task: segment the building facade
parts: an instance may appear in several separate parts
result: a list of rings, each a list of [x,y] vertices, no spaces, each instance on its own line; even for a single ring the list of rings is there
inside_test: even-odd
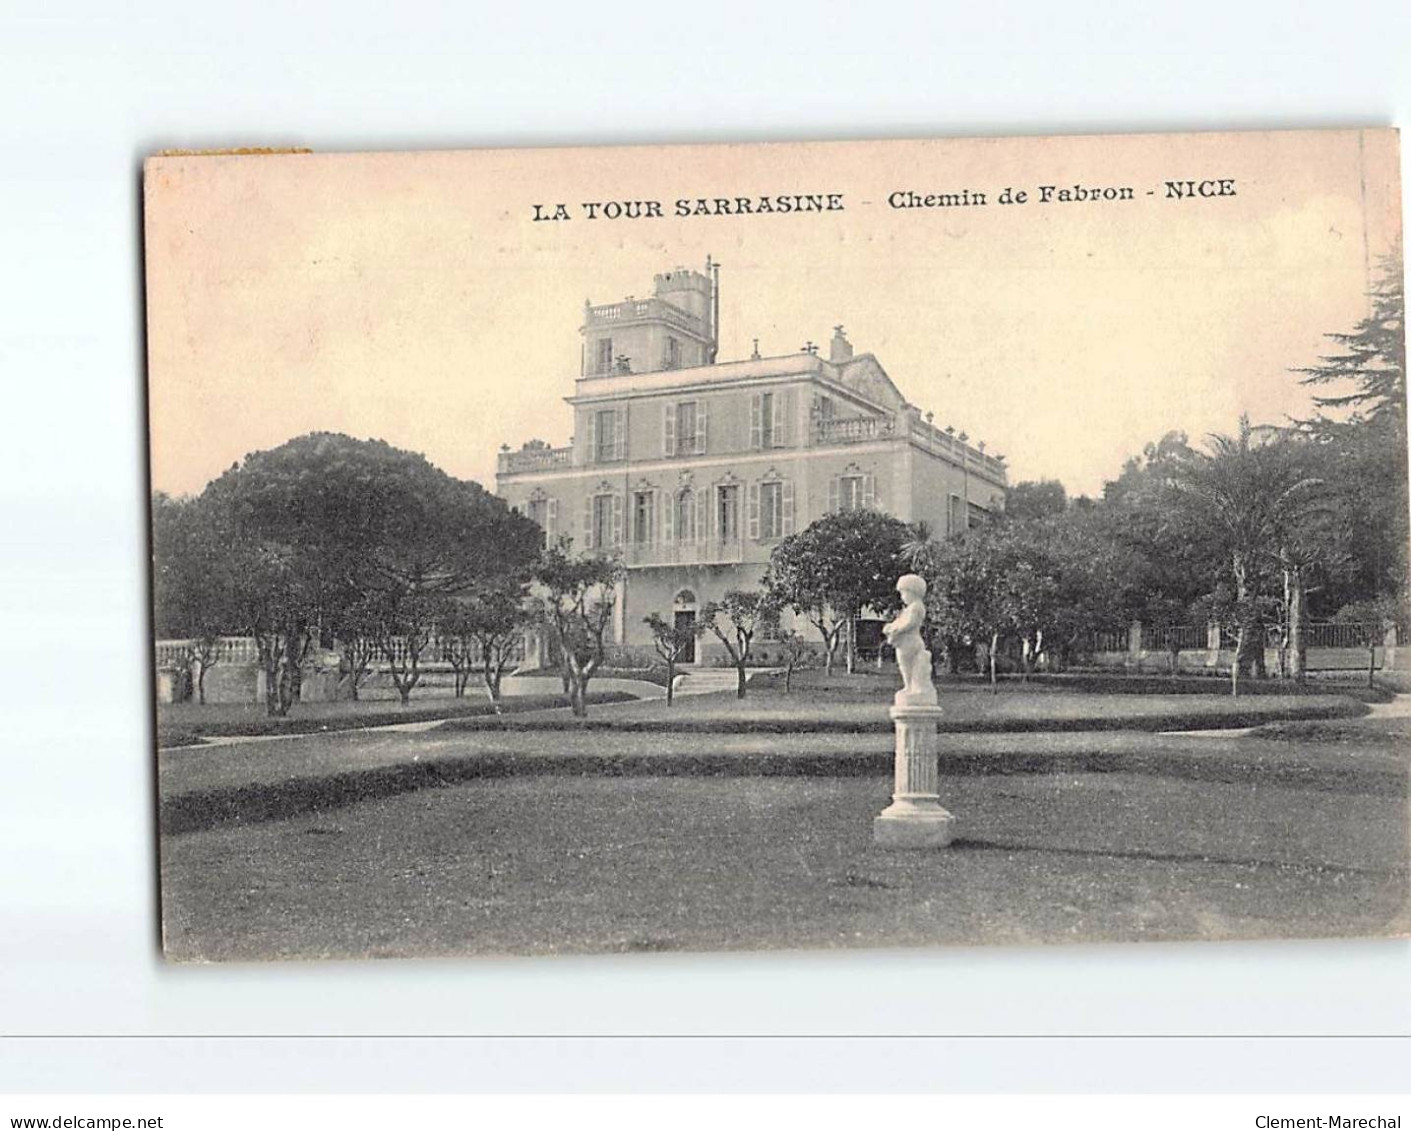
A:
[[[617,644],[649,646],[652,638],[642,618],[654,612],[677,623],[691,623],[700,607],[732,588],[757,588],[777,542],[831,511],[873,507],[907,522],[925,521],[936,537],[962,530],[1002,507],[1007,475],[1002,457],[990,456],[907,401],[873,355],[855,352],[839,325],[824,357],[811,343],[796,354],[718,361],[718,269],[707,262],[705,273],[681,268],[656,276],[652,298],[584,307],[580,370],[569,403],[575,418],[571,445],[554,449],[537,440],[499,454],[496,492],[543,527],[548,537],[570,536],[575,549],[616,552],[627,567],[617,603],[614,637]],[[704,637],[694,659],[708,663],[714,650]]]

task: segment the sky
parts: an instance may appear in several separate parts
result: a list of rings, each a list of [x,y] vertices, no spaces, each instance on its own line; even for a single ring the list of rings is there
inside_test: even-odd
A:
[[[1366,313],[1369,272],[1400,235],[1396,135],[1391,130],[364,154],[168,157],[149,160],[144,181],[149,385],[153,489],[192,493],[245,455],[314,430],[346,432],[421,452],[451,474],[493,486],[496,450],[537,437],[559,446],[569,439],[583,305],[649,295],[658,271],[721,262],[721,360],[793,352],[843,324],[857,352],[873,352],[908,400],[1007,457],[1012,481],[1057,477],[1072,494],[1098,492],[1128,458],[1172,428],[1193,436],[1234,431],[1241,413],[1273,423],[1311,412],[1310,393],[1291,372],[1327,350],[1326,331],[1348,329]],[[674,215],[675,200],[837,193],[842,209],[788,215]],[[1040,185],[1132,188],[1132,200],[1039,202]],[[582,204],[597,201],[660,201],[662,217],[588,220]],[[985,192],[987,205],[893,209],[892,193],[955,194]],[[1166,181],[1230,182],[1232,194],[1168,200]],[[573,219],[536,223],[533,208],[563,202]],[[999,204],[1004,188],[1028,193],[1024,203]]]

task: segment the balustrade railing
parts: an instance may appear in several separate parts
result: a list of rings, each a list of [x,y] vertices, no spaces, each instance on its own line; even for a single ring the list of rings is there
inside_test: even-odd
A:
[[[199,652],[198,641],[186,639],[156,641],[154,647],[156,667],[160,669],[185,668]],[[256,643],[253,637],[219,637],[214,644],[214,663],[238,664],[258,662],[259,657]]]
[[[573,449],[569,447],[530,449],[499,453],[498,469],[501,474],[510,474],[551,469],[571,466]]]
[[[884,417],[863,417],[859,418],[838,418],[815,420],[813,428],[814,443],[819,445],[860,443],[892,437],[896,431],[894,419]]]
[[[716,538],[672,542],[629,544],[623,548],[623,561],[629,567],[684,565],[736,564],[744,560],[744,542],[739,539],[720,539]]]
[[[659,299],[644,299],[627,301],[589,308],[589,324],[610,324],[644,318],[658,319],[695,333],[703,333],[703,322],[688,312]]]

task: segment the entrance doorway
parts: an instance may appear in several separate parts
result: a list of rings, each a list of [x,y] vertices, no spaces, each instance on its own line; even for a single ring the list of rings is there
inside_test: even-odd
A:
[[[692,610],[677,610],[674,614],[674,627],[678,630],[693,631],[696,623],[696,612]],[[681,653],[677,662],[684,664],[694,664],[696,660],[696,640],[693,634]]]

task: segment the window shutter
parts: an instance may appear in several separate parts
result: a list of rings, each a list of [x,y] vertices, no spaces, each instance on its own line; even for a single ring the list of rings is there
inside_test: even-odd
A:
[[[611,495],[611,516],[610,537],[612,546],[621,546],[623,541],[623,500],[621,494]]]
[[[551,541],[557,534],[558,522],[558,500],[555,498],[550,498],[547,502],[547,521],[546,534]]]
[[[791,479],[785,479],[782,483],[781,491],[782,495],[782,526],[781,533],[784,538],[794,534],[794,487]]]
[[[707,410],[708,402],[703,399],[696,402],[696,413],[694,447],[695,454],[706,454],[708,441],[708,414]]]
[[[720,487],[711,487],[707,493],[706,504],[708,512],[706,517],[705,530],[706,539],[714,540],[718,535],[720,500]]]
[[[758,541],[760,537],[760,487],[758,482],[752,482],[749,486],[749,493],[748,538],[753,541]]]
[[[871,474],[866,474],[863,478],[863,494],[862,505],[863,509],[871,510],[876,508],[875,483],[875,477]]]
[[[835,513],[839,510],[840,502],[840,479],[836,476],[831,478],[829,482],[828,513]]]
[[[590,495],[585,499],[583,517],[582,542],[584,550],[590,550],[594,548],[593,537],[594,497]]]
[[[789,442],[789,425],[790,409],[792,402],[792,392],[781,392],[774,395],[772,409],[772,446],[777,447],[787,446]]]
[[[668,401],[664,406],[664,455],[670,457],[676,454],[677,439],[676,434],[676,405]]]
[[[665,509],[663,526],[664,534],[663,542],[669,544],[674,543],[677,539],[676,524],[676,514],[679,496],[667,493],[665,500]]]
[[[597,411],[591,408],[587,412],[587,445],[588,449],[587,458],[588,464],[597,462]]]
[[[658,524],[657,511],[660,492],[652,491],[649,495],[649,503],[647,513],[648,518],[647,543],[654,546],[657,542]]]
[[[615,460],[620,461],[625,458],[626,448],[626,409],[619,409],[615,411],[614,428],[614,445],[613,456]]]
[[[762,416],[762,400],[760,394],[754,394],[751,399],[750,445],[752,449],[759,449],[762,445]]]
[[[702,535],[702,524],[699,512],[701,507],[701,496],[693,490],[687,494],[687,504],[683,511],[687,524],[687,529],[678,535],[683,541],[697,541]]]

